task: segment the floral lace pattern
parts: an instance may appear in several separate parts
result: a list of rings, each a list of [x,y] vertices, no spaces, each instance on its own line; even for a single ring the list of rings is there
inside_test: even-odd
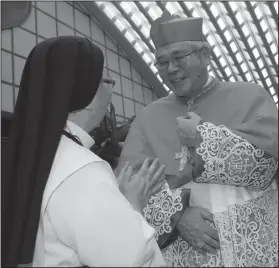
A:
[[[221,251],[224,263],[230,267],[274,267],[278,266],[278,191],[274,190],[270,190],[260,197],[249,201],[243,205],[236,205],[230,206],[227,212],[215,214],[214,219],[219,235],[221,246]]]
[[[270,184],[275,174],[278,167],[278,161],[263,151],[254,146],[244,139],[236,135],[224,126],[216,126],[208,122],[206,122],[196,128],[200,132],[203,139],[196,153],[201,156],[204,162],[204,170],[201,175],[201,176],[196,179],[196,182],[222,184],[245,187],[250,190],[259,191],[266,189]]]
[[[233,205],[229,207],[227,211],[220,213],[214,214],[214,222],[219,234],[220,245],[221,249],[217,255],[209,254],[203,255],[198,252],[179,236],[171,245],[162,251],[165,260],[168,267],[274,267],[278,266],[278,190],[270,190],[260,197],[256,199],[250,200],[246,203],[242,205]]]
[[[168,268],[169,267],[224,267],[220,251],[215,254],[207,253],[206,255],[202,255],[191,246],[180,236],[171,244],[171,245],[162,251],[163,256]],[[214,225],[207,221],[207,223],[211,225],[214,229]]]
[[[177,212],[182,210],[183,206],[181,202],[181,189],[171,190],[166,182],[161,191],[155,195],[151,197],[147,205],[143,210],[144,216],[147,221],[152,225],[156,232],[155,235],[157,241],[159,236],[165,233],[170,233],[172,229],[170,225],[171,223],[171,217]]]

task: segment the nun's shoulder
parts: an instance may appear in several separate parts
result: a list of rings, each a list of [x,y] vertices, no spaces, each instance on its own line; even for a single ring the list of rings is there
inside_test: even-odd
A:
[[[73,141],[64,136],[62,136],[58,149],[56,153],[56,161],[60,161],[58,162],[63,163],[69,165],[70,162],[73,166],[77,166],[78,169],[82,166],[92,162],[100,162],[105,161],[85,147],[79,145]]]

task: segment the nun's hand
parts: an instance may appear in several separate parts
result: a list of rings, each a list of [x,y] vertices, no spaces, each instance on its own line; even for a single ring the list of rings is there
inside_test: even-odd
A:
[[[152,159],[146,159],[143,163],[141,168],[137,174],[133,175],[133,170],[128,161],[121,171],[117,179],[119,183],[119,188],[122,194],[123,194],[133,207],[136,210],[142,214],[143,213],[143,209],[147,204],[149,200],[152,196],[160,191],[162,187],[165,183],[165,178],[164,174],[165,166],[163,165],[159,166],[159,159],[155,159],[152,163]]]

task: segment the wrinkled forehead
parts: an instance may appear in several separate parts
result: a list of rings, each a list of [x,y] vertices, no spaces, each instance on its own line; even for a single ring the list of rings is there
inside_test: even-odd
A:
[[[176,52],[191,52],[194,48],[194,46],[192,42],[184,41],[186,42],[181,42],[173,43],[163,47],[161,47],[155,51],[155,55],[156,59],[160,58],[161,57],[169,56],[175,53]]]

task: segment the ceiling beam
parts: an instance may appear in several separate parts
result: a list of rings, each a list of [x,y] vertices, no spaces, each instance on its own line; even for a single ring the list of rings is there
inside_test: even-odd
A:
[[[255,74],[254,70],[252,66],[253,62],[248,58],[250,57],[247,58],[245,53],[248,53],[245,46],[245,48],[241,47],[241,42],[240,38],[236,35],[234,31],[237,30],[238,33],[241,32],[241,27],[240,29],[239,25],[234,25],[234,28],[232,28],[231,23],[229,20],[229,18],[228,14],[225,15],[222,11],[222,10],[219,4],[217,7],[221,15],[222,16],[218,15],[218,20],[220,16],[226,23],[226,25],[230,25],[231,26],[226,28],[231,34],[232,39],[236,47],[236,51],[232,53],[235,54],[239,53],[246,64],[247,65],[247,69],[246,73],[248,72],[251,76],[254,82],[257,83],[257,78]],[[237,59],[237,65],[233,64],[233,65],[236,69],[239,72],[234,71],[234,75],[236,76],[236,82],[238,79],[237,75],[238,76],[240,72],[239,67],[242,71],[241,66]],[[231,41],[230,40],[229,45],[231,48],[230,44],[233,42]]]
[[[254,64],[254,65],[262,83],[264,88],[270,93],[268,89],[268,87],[265,80],[266,80],[263,76],[262,72],[259,66],[256,58],[251,49],[246,37],[245,36],[242,31],[241,28],[240,24],[236,18],[235,14],[231,8],[231,7],[228,2],[224,2],[223,4],[225,7],[227,11],[228,15],[231,19],[235,28],[237,29],[241,40],[244,44],[247,52],[251,59]],[[256,46],[260,54],[260,48],[259,48],[256,43]]]
[[[163,11],[166,9],[166,3],[163,1],[155,1],[159,8]]]
[[[131,13],[127,14],[122,7],[119,2],[113,1],[112,0],[112,4],[118,9],[122,16],[126,19],[133,28],[135,32],[139,35],[142,41],[144,41],[144,42],[152,53],[156,52],[155,51],[155,50],[150,44],[148,40],[143,34],[140,30],[140,28],[135,24],[130,15],[132,15]],[[132,10],[131,12],[133,12]]]
[[[272,17],[274,20],[277,26],[277,31],[278,29],[278,14],[277,14],[273,4],[276,3],[278,6],[277,0],[276,2],[270,1],[266,1],[265,4],[269,6],[272,16]]]
[[[163,97],[168,95],[168,93],[163,86],[163,85],[157,78],[150,68],[145,62],[142,57],[141,57],[130,43],[124,36],[116,26],[111,21],[99,7],[93,2],[83,1],[82,4],[91,14],[99,23],[106,32],[108,32],[118,45],[127,55],[131,60],[136,67],[140,72],[144,78],[145,82],[150,86],[158,98]]]
[[[135,4],[139,10],[146,18],[150,24],[151,26],[153,22],[153,20],[150,15],[149,15],[147,11],[139,2],[140,1],[134,1]]]
[[[215,18],[211,12],[210,7],[209,5],[204,3],[206,2],[201,2],[201,5],[207,14],[210,20],[214,26],[221,39],[225,46],[234,63],[234,64],[238,70],[239,73],[243,80],[247,82],[247,79],[243,71],[240,67],[236,58],[235,54],[232,50],[230,45],[227,41],[224,35],[224,33],[221,29],[218,23],[217,24],[217,19]],[[226,60],[228,61],[228,66],[231,70],[231,71],[233,75],[234,71],[226,56]],[[248,67],[249,69],[249,65],[247,63]],[[212,4],[211,2],[210,6]]]
[[[229,79],[226,73],[225,72],[223,67],[222,67],[218,58],[213,50],[213,48],[211,48],[211,53],[212,59],[215,63],[222,75],[225,80],[225,81],[229,81]],[[192,14],[193,10],[189,10],[185,3],[178,2],[178,3],[183,10],[183,11],[187,16],[188,17],[192,17]],[[213,71],[217,78],[217,79],[222,80],[222,79],[219,75],[217,71],[213,65],[212,63],[211,66],[211,67]],[[207,36],[209,35],[204,35],[203,33],[203,40],[207,41]]]
[[[252,18],[260,36],[263,42],[263,46],[266,50],[268,54],[270,60],[272,64],[272,66],[278,66],[275,61],[274,57],[269,47],[270,46],[267,41],[266,39],[263,31],[254,12],[253,6],[252,6],[250,2],[245,2],[247,9],[249,12]],[[270,70],[270,66],[267,61],[266,58],[266,56],[260,48],[260,46],[257,41],[255,33],[252,31],[251,31],[255,41],[253,42],[257,45],[259,52],[261,52],[263,62],[264,62],[265,67],[267,70],[268,76],[270,79],[272,83],[274,89],[278,88],[277,87],[277,84],[274,78],[274,76],[271,72]],[[278,68],[275,69],[275,70],[278,76]]]
[[[247,9],[249,12],[252,18],[260,36],[263,42],[263,44],[265,48],[267,51],[269,57],[271,61],[273,66],[275,66],[277,65],[273,55],[270,49],[270,45],[267,40],[263,31],[255,14],[254,9],[251,3],[249,2],[245,2]],[[276,69],[277,74],[278,76],[278,69]]]

